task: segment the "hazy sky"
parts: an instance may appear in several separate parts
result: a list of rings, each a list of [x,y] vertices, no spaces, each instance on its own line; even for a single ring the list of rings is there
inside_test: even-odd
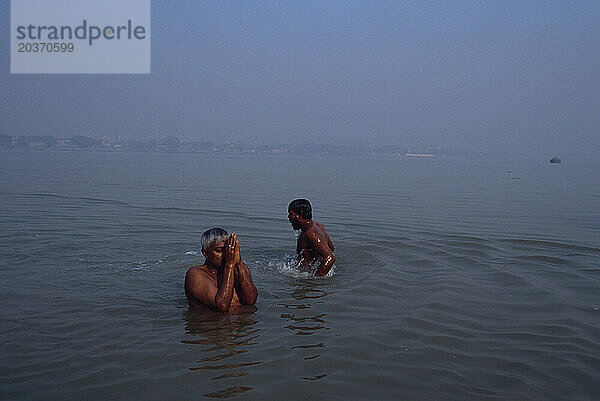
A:
[[[147,138],[174,135],[191,138],[254,143],[368,143],[414,146],[431,145],[487,151],[517,152],[538,157],[557,154],[570,157],[600,157],[600,1],[389,1],[232,2],[202,1],[152,1],[152,75],[11,75],[9,55],[10,1],[0,1],[0,94],[0,134],[72,136],[78,134]]]

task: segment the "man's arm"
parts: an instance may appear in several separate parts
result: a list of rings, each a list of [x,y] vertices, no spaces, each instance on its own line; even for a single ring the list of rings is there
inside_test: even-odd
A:
[[[236,292],[241,303],[248,305],[252,305],[255,304],[258,294],[257,290],[255,286],[249,269],[244,262],[240,261],[236,266],[236,271],[235,284]]]
[[[218,284],[219,286],[218,290],[214,297],[216,309],[221,312],[225,312],[229,311],[231,305],[231,301],[233,296],[234,284],[234,275],[235,265],[225,264],[223,271],[223,276],[220,283]]]
[[[306,233],[306,239],[310,242],[312,246],[319,255],[321,259],[320,265],[315,274],[317,276],[322,276],[327,274],[333,265],[335,261],[335,257],[332,251],[329,247],[326,240],[323,236],[316,232],[311,230]]]
[[[335,249],[333,244],[327,232],[322,224],[318,223],[318,224],[326,239],[329,247],[331,251],[334,251]]]
[[[233,232],[225,242],[223,252],[223,258],[224,266],[221,274],[218,280],[218,286],[219,288],[215,296],[215,303],[218,311],[225,312],[230,309],[231,302],[235,285],[235,266],[239,261],[239,244],[234,233]]]
[[[236,253],[235,258],[237,261],[235,268],[234,279],[235,288],[238,298],[242,304],[248,305],[252,305],[256,302],[257,296],[257,290],[253,282],[251,274],[246,264],[242,262],[239,244],[239,241],[236,240],[237,247],[235,249]]]

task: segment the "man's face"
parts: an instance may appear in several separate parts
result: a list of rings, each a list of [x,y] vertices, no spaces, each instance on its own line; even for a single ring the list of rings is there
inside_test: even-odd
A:
[[[223,257],[223,253],[225,241],[220,241],[213,244],[208,251],[202,250],[202,252],[206,259],[205,264],[212,266],[210,267],[220,268],[222,265]]]
[[[294,211],[290,208],[288,210],[288,219],[290,222],[294,230],[299,230],[301,227],[300,216]]]

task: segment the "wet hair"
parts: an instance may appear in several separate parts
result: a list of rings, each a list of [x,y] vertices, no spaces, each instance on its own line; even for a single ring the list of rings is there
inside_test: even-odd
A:
[[[212,246],[216,243],[221,241],[225,241],[228,237],[227,231],[221,228],[212,228],[207,230],[202,234],[201,239],[202,250],[209,251]]]
[[[311,205],[309,201],[305,199],[295,199],[290,203],[288,208],[292,210],[297,214],[304,219],[312,219],[312,209]]]

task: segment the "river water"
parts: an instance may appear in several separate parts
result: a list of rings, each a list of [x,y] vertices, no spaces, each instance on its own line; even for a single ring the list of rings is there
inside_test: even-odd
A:
[[[242,400],[484,399],[503,400],[600,400],[600,165],[516,160],[477,160],[245,155],[83,152],[0,151],[0,321],[0,398],[4,400],[120,399],[175,400],[230,398]],[[202,231],[215,225],[237,233],[244,260],[250,268],[260,295],[254,312],[230,316],[188,307],[182,280],[188,267],[203,263],[199,241]],[[336,247],[336,264],[330,277],[318,280],[296,272],[292,262],[296,236],[287,219],[288,201],[300,197],[312,200],[314,218],[325,225]]]

